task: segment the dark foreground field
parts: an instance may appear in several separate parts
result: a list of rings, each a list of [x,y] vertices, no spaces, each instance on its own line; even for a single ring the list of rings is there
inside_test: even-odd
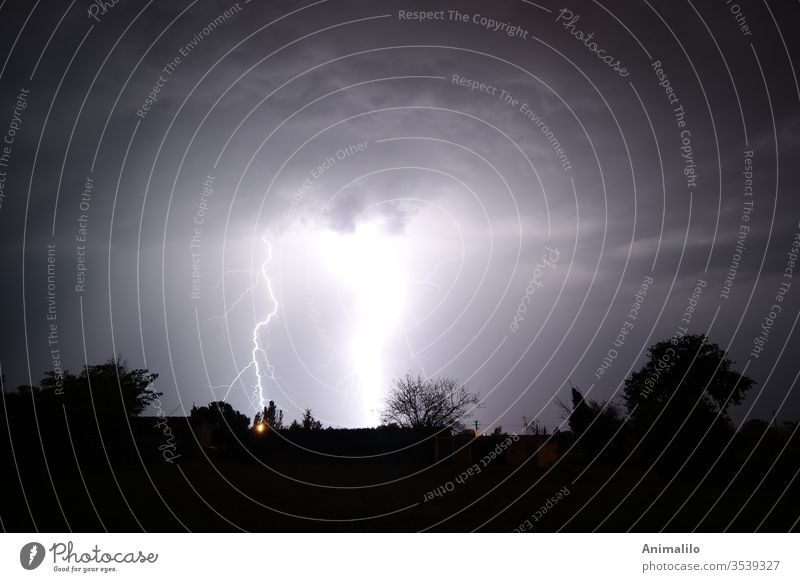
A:
[[[447,465],[424,467],[378,465],[354,467],[345,464],[261,466],[251,462],[190,462],[173,465],[162,463],[147,467],[121,466],[113,471],[89,472],[81,475],[53,475],[53,484],[44,470],[35,478],[29,470],[23,496],[16,474],[5,472],[0,516],[6,531],[34,530],[47,531],[412,531],[565,531],[724,531],[786,531],[792,528],[799,512],[797,485],[773,483],[767,488],[739,487],[707,486],[690,495],[695,487],[681,484],[665,488],[665,478],[646,477],[637,487],[642,471],[601,467],[588,468],[564,461],[549,470],[532,467],[488,466],[479,474],[455,481],[466,467]]]
[[[22,397],[2,415],[10,429],[0,433],[0,527],[6,531],[374,531],[611,532],[634,531],[795,531],[800,513],[800,440],[796,431],[754,425],[754,429],[720,433],[722,438],[699,440],[681,432],[673,444],[663,449],[657,439],[602,439],[602,432],[585,432],[581,439],[571,432],[482,435],[415,430],[389,426],[354,429],[280,429],[249,427],[245,416],[238,427],[215,417],[131,417],[109,411],[97,420],[76,404],[71,408],[42,399],[35,412]]]

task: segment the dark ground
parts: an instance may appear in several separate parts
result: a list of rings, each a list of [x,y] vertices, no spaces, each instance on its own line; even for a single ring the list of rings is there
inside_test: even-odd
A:
[[[797,484],[786,490],[779,484],[757,490],[747,504],[752,488],[715,486],[705,487],[689,498],[693,486],[675,485],[664,490],[665,479],[652,476],[633,489],[642,472],[624,469],[592,467],[579,477],[583,467],[563,461],[548,471],[532,467],[489,466],[460,485],[453,480],[467,467],[351,466],[345,464],[260,466],[250,462],[211,463],[195,461],[174,465],[158,463],[143,470],[130,465],[115,468],[116,482],[109,470],[85,474],[85,487],[79,475],[56,477],[58,501],[45,471],[34,480],[29,472],[25,491],[35,522],[34,526],[15,474],[5,473],[1,518],[6,531],[141,531],[347,531],[513,531],[528,520],[525,530],[546,532],[555,531],[689,531],[786,531],[792,528],[799,512]],[[532,516],[564,487],[570,491],[535,522]],[[453,489],[425,502],[426,493],[450,481]]]

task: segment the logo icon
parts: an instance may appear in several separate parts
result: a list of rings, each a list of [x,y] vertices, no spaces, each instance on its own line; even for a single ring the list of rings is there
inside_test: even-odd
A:
[[[20,552],[20,562],[23,568],[27,570],[33,570],[40,566],[44,559],[46,552],[44,546],[37,542],[30,542],[23,546]]]

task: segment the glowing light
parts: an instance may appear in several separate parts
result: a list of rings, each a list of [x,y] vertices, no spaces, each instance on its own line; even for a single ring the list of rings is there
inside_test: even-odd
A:
[[[337,293],[343,309],[342,326],[337,325],[342,337],[338,338],[335,359],[344,365],[343,378],[334,389],[344,386],[344,396],[357,395],[359,423],[378,425],[382,399],[393,377],[410,363],[427,376],[422,359],[413,348],[409,332],[421,324],[413,313],[416,303],[408,297],[422,286],[429,286],[441,294],[442,288],[436,280],[444,266],[462,259],[461,255],[438,262],[420,279],[419,268],[432,264],[431,246],[421,246],[416,238],[390,232],[385,221],[372,220],[358,223],[352,231],[342,233],[323,226],[298,225],[281,236],[281,255],[305,259],[282,262],[277,268],[288,271],[289,279],[305,277],[307,286],[313,280],[323,293]],[[230,275],[251,274],[250,284],[226,308],[220,318],[225,319],[250,296],[259,305],[266,305],[270,311],[251,328],[251,355],[230,383],[223,385],[226,401],[237,382],[251,390],[250,400],[255,410],[262,411],[268,399],[267,392],[290,390],[277,374],[270,360],[267,332],[280,307],[267,269],[272,260],[272,244],[265,236],[266,254],[260,267],[226,272],[218,284]],[[269,427],[254,424],[256,433],[265,432]],[[405,354],[408,359],[400,363],[398,354]]]
[[[258,423],[255,428],[258,433],[262,433],[264,432],[266,428],[264,423]]]
[[[326,233],[320,247],[326,262],[337,274],[339,281],[352,292],[353,304],[351,312],[355,323],[349,352],[357,381],[365,416],[373,423],[377,425],[381,396],[389,379],[383,366],[385,345],[388,339],[396,335],[406,312],[409,279],[402,237],[386,233],[382,223],[374,222],[357,226],[354,232],[343,234],[331,232]]]

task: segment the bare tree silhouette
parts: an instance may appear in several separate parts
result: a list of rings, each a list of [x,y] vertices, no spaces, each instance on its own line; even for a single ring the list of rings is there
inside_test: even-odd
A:
[[[467,387],[454,379],[445,377],[426,379],[418,375],[408,375],[395,381],[381,413],[381,421],[387,424],[396,423],[399,427],[432,430],[448,429],[458,431],[464,428],[464,419],[470,417],[474,409],[481,406],[479,394],[468,391]]]

